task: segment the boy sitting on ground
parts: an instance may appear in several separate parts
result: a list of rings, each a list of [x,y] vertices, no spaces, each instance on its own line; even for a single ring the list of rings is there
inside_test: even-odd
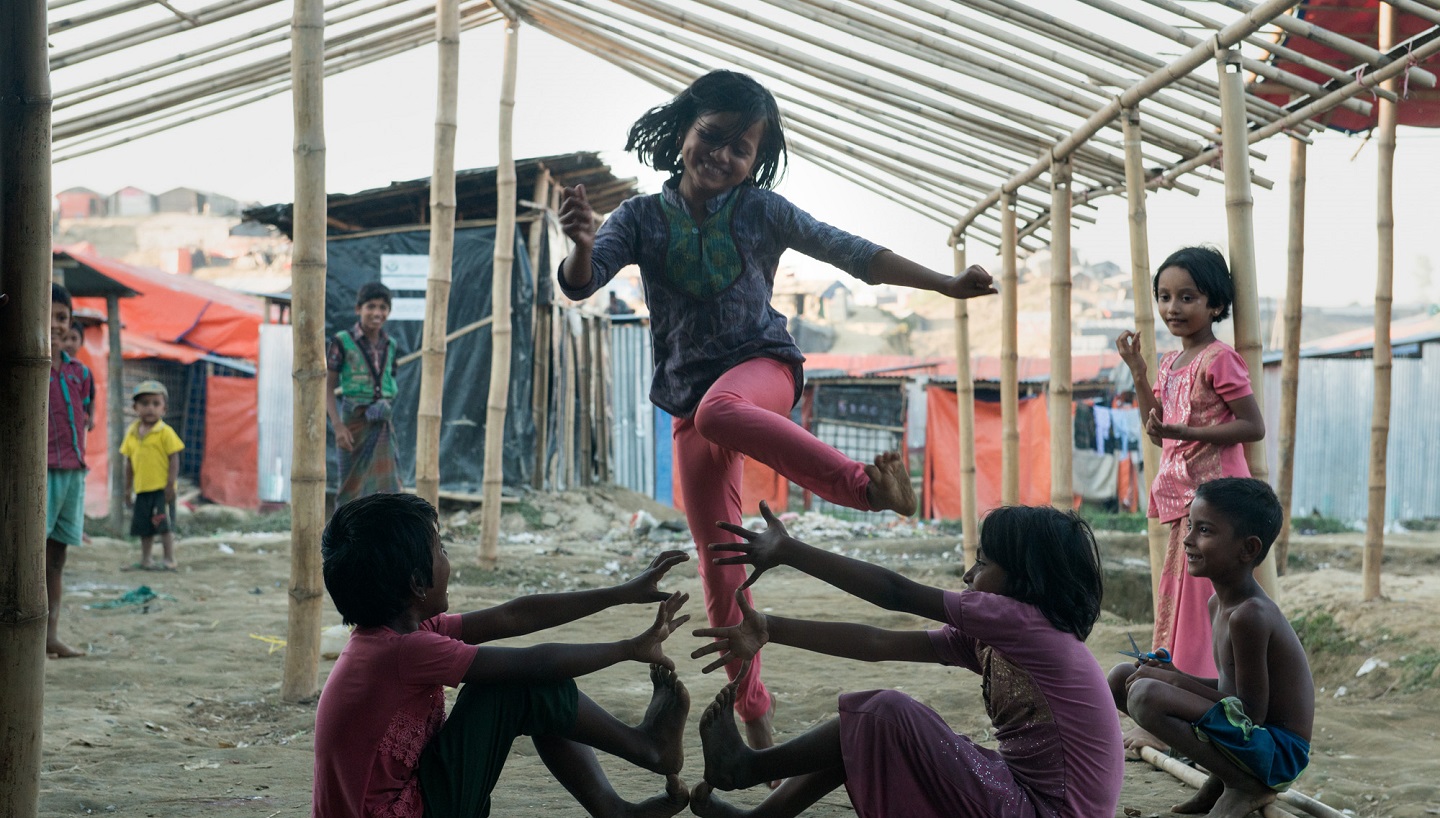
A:
[[[1263,560],[1282,526],[1282,509],[1272,489],[1264,481],[1248,478],[1221,478],[1200,485],[1190,506],[1184,548],[1189,574],[1210,579],[1215,591],[1209,602],[1218,679],[1199,679],[1154,660],[1117,666],[1108,676],[1118,706],[1141,726],[1211,772],[1197,795],[1171,809],[1178,813],[1205,813],[1221,818],[1242,818],[1270,803],[1299,777],[1308,763],[1314,711],[1314,689],[1306,655],[1291,625],[1253,577],[1253,568]]]
[[[689,704],[688,695],[661,643],[690,617],[675,615],[689,596],[659,592],[657,585],[671,567],[689,558],[680,551],[664,552],[635,578],[611,588],[521,597],[496,607],[447,616],[450,565],[438,534],[436,510],[425,500],[406,494],[376,494],[338,508],[321,537],[325,586],[345,622],[357,626],[324,686],[316,716],[313,815],[317,818],[487,816],[492,792],[515,737],[530,735],[541,761],[591,816],[669,818],[689,803],[685,784],[676,776],[683,764],[682,735]],[[654,624],[638,636],[617,642],[504,648],[478,645],[567,623],[619,604],[661,602]],[[642,722],[636,728],[625,725],[577,690],[573,678],[625,661],[649,663],[654,693]],[[606,779],[591,748],[598,748],[667,778],[666,792],[637,804],[622,800]],[[447,720],[443,687],[465,684]]]

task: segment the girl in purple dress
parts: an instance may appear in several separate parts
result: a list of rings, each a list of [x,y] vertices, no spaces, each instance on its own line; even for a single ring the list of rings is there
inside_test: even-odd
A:
[[[873,604],[945,623],[930,631],[892,631],[858,624],[803,621],[758,613],[740,599],[744,619],[735,627],[698,629],[694,634],[717,639],[692,655],[719,654],[706,673],[732,660],[748,660],[768,641],[863,661],[930,662],[964,667],[978,674],[997,746],[991,750],[952,730],[937,713],[901,692],[886,690],[842,694],[838,716],[781,745],[752,751],[741,740],[731,712],[735,683],[728,684],[700,719],[706,778],[691,793],[691,811],[707,818],[739,816],[795,816],[843,783],[860,818],[930,818],[1063,816],[1077,818],[1114,814],[1121,788],[1123,755],[1120,731],[1103,673],[1084,642],[1099,614],[1102,589],[1098,552],[1088,525],[1075,514],[1046,507],[1003,507],[986,517],[977,560],[964,575],[964,592],[924,586],[887,569],[810,546],[788,536],[782,524],[762,505],[768,529],[760,534],[721,524],[746,541],[711,548],[739,553],[719,562],[754,566],[748,585],[773,566],[791,566]],[[741,811],[712,793],[784,778],[784,783],[753,811]]]

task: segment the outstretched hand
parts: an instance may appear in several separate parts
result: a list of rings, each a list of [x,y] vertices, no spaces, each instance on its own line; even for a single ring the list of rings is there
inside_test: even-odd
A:
[[[636,652],[633,658],[637,661],[648,664],[658,664],[672,670],[676,667],[673,661],[665,655],[662,649],[663,642],[677,629],[690,619],[689,615],[676,617],[676,614],[689,598],[687,593],[675,592],[667,597],[659,605],[654,623],[645,631],[632,640]]]
[[[594,214],[582,183],[573,187],[562,188],[559,218],[563,232],[578,245],[592,246],[595,235]]]
[[[740,588],[735,595],[742,614],[741,622],[733,626],[696,629],[692,634],[697,637],[711,637],[716,640],[692,652],[691,657],[697,659],[712,653],[720,653],[719,657],[703,668],[702,673],[709,673],[735,660],[741,660],[748,663],[768,641],[767,618],[753,609],[746,600],[744,590]]]
[[[670,595],[657,588],[660,581],[672,567],[689,559],[688,554],[678,550],[670,550],[660,553],[645,570],[618,586],[621,604],[659,602],[667,599]]]
[[[723,557],[715,560],[715,565],[751,565],[754,569],[739,590],[749,588],[765,571],[782,564],[782,550],[792,542],[784,525],[773,513],[766,502],[760,501],[760,512],[767,525],[766,530],[758,533],[728,522],[719,521],[716,526],[746,540],[739,543],[713,543],[708,546],[713,551],[740,552],[735,556]]]
[[[962,275],[953,277],[947,282],[942,291],[948,296],[957,299],[966,299],[998,293],[998,289],[994,286],[994,280],[990,273],[979,265],[970,265]]]

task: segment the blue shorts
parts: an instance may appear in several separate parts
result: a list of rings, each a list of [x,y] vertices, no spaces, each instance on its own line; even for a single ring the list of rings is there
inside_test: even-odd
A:
[[[84,518],[84,503],[86,470],[82,469],[47,469],[46,538],[68,545],[78,545],[82,543]]]
[[[1211,744],[1239,768],[1277,792],[1287,790],[1308,766],[1309,742],[1287,729],[1276,726],[1256,726],[1244,711],[1242,701],[1236,697],[1227,697],[1211,707],[1203,717],[1192,726],[1197,739]]]

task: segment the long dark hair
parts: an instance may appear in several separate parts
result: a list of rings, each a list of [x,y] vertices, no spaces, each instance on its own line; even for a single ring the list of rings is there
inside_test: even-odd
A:
[[[413,598],[413,587],[428,588],[433,584],[433,546],[438,537],[436,509],[423,499],[410,494],[375,494],[348,502],[337,509],[321,536],[324,584],[345,624],[373,627],[383,625],[407,609]]]
[[[1056,629],[1086,639],[1099,616],[1103,587],[1098,548],[1089,525],[1073,511],[1063,512],[1048,506],[1007,506],[994,509],[986,516],[981,531],[979,548],[986,558],[1004,570],[1008,580],[1007,596],[1035,605]]]
[[[1169,267],[1177,267],[1189,273],[1198,291],[1206,297],[1207,307],[1220,307],[1220,312],[1212,318],[1212,323],[1223,321],[1229,317],[1235,293],[1233,280],[1224,256],[1217,249],[1207,246],[1192,246],[1177,250],[1165,259],[1157,270],[1152,283],[1153,296],[1159,300],[1158,285],[1160,274]]]
[[[765,125],[750,178],[755,186],[768,189],[777,183],[788,162],[787,146],[778,106],[772,94],[749,75],[723,69],[706,73],[671,100],[646,112],[631,127],[624,150],[633,151],[642,163],[659,170],[677,174],[682,173],[681,148],[687,133],[699,116],[714,113],[736,114],[735,125],[729,131],[706,134],[706,141],[718,146],[732,142],[757,122],[764,121]]]

